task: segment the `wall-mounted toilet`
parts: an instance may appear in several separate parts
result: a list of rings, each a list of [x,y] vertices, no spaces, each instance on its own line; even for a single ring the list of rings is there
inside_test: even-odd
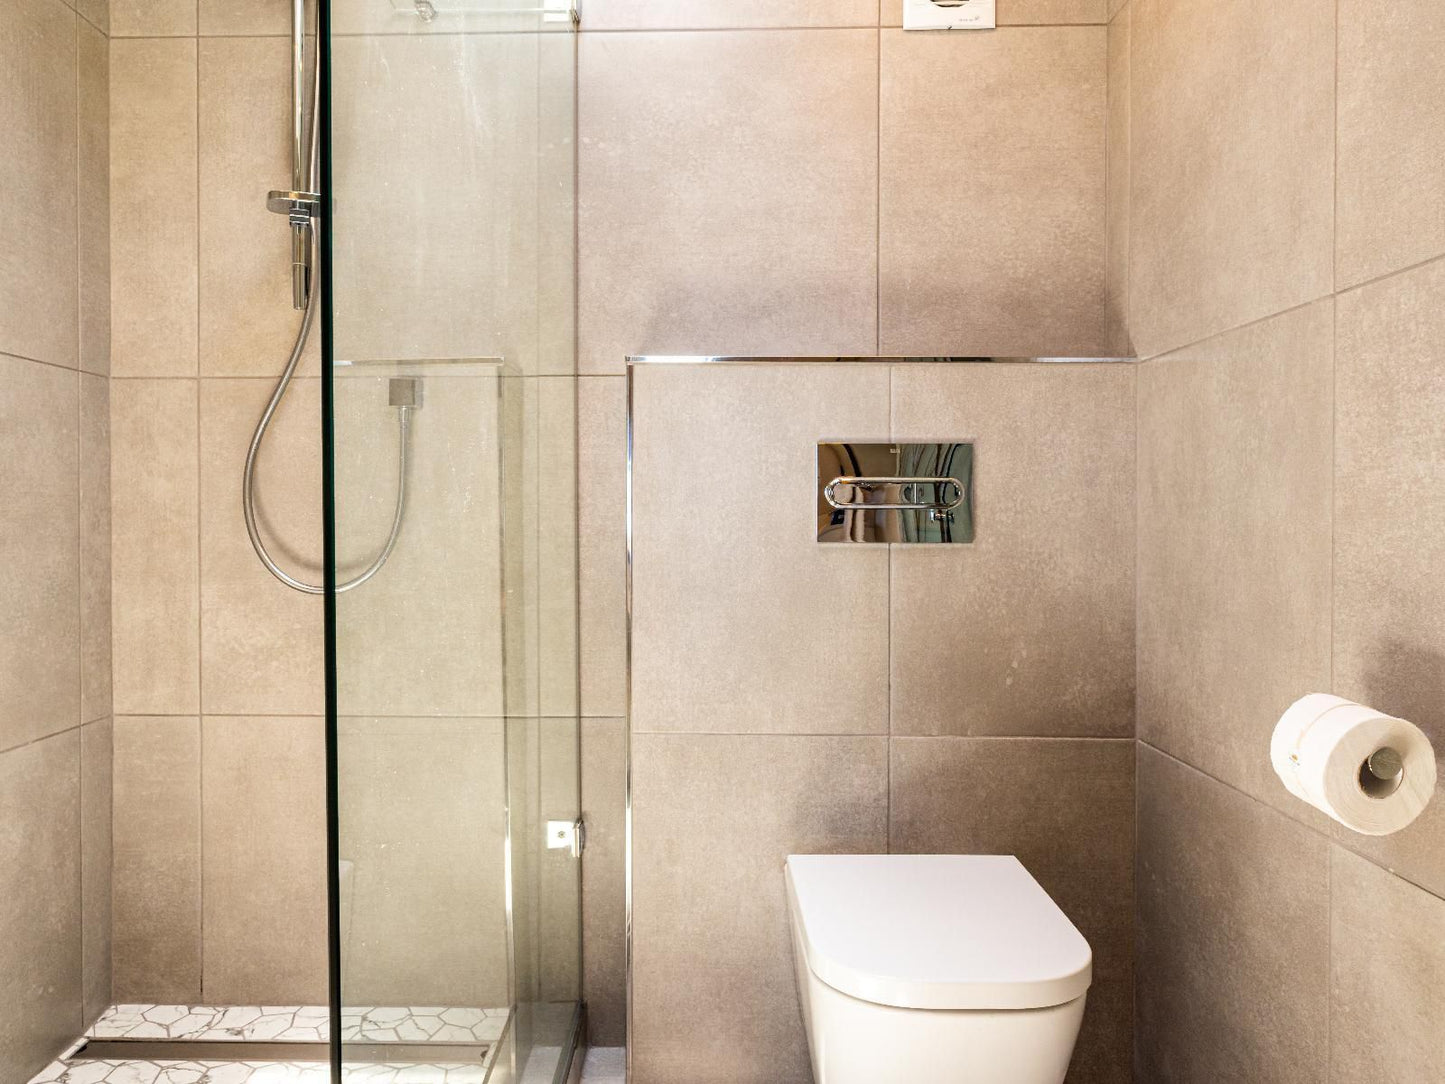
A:
[[[1011,856],[910,855],[808,855],[788,857],[786,873],[796,973],[816,1084],[1060,1084],[1064,1080],[1081,1021],[1092,970],[1091,950],[1086,940],[1017,859]]]

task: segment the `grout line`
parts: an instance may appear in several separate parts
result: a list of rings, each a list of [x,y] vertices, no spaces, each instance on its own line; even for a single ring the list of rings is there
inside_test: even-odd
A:
[[[33,739],[0,749],[0,757],[19,750],[31,747],[52,738],[80,731],[85,726],[91,724],[85,723],[78,723],[71,726],[42,735]]]
[[[75,258],[74,276],[77,306],[75,317],[76,342],[75,417],[77,535],[76,540],[76,595],[77,639],[75,650],[78,714],[80,718],[77,728],[77,868],[80,872],[78,898],[81,923],[80,928],[78,1022],[80,1031],[84,1029],[86,993],[86,901],[84,869],[85,839],[85,781],[83,741],[86,684],[85,641],[87,623],[85,619],[85,493],[84,386],[81,374],[84,357],[83,315],[86,302],[80,224],[82,197],[82,148],[85,138],[85,111],[81,51],[82,24],[88,25],[77,11],[72,11],[76,19],[72,41],[75,70],[75,119],[76,123],[73,234]]]
[[[197,800],[198,910],[198,966],[197,987],[201,999],[205,999],[205,875],[206,869],[204,836],[206,816],[204,785],[205,740],[204,711],[205,702],[203,653],[204,633],[203,470],[202,384],[195,385],[196,455],[197,475],[196,479],[197,635],[196,667],[198,712],[196,718],[198,757],[196,767]],[[196,379],[202,379],[202,311],[201,280],[202,254],[201,187],[202,128],[201,117],[201,42],[198,34],[195,43],[195,180],[194,184],[196,233],[195,237],[196,357]],[[195,0],[196,30],[200,27],[200,0]]]
[[[882,320],[883,316],[881,227],[882,205],[882,100],[883,90],[882,53],[883,43],[882,30],[880,27],[875,42],[875,266],[875,352],[882,356]],[[892,370],[890,366],[889,379],[889,423],[891,428],[891,412]]]

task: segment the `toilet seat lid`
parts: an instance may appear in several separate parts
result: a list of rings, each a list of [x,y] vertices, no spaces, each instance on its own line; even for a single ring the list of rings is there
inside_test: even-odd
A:
[[[808,855],[788,857],[786,871],[791,916],[810,969],[824,983],[848,995],[877,1004],[923,1009],[1026,1009],[1060,1005],[1084,995],[1091,981],[1092,959],[1090,945],[1016,857],[987,855]]]

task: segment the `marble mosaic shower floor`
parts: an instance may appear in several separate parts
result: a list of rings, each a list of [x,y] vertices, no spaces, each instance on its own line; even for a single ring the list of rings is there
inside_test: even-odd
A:
[[[33,1078],[29,1084],[330,1084],[329,1067],[322,1063],[156,1061],[127,1059],[56,1062]],[[484,1084],[488,1070],[485,1065],[405,1064],[348,1065],[343,1078],[351,1084]]]
[[[113,1006],[104,1012],[87,1034],[87,1038],[111,1038],[212,1041],[318,1042],[329,1038],[328,1009],[323,1006],[201,1006],[128,1004]],[[510,1010],[505,1008],[440,1007],[360,1007],[342,1008],[342,1041],[409,1042],[494,1043],[502,1037]]]

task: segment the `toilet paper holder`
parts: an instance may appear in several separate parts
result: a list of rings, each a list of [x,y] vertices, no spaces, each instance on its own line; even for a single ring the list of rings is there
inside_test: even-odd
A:
[[[1404,760],[1401,754],[1391,746],[1382,746],[1363,761],[1359,770],[1358,779],[1361,790],[1370,798],[1384,799],[1396,792],[1404,782]]]

